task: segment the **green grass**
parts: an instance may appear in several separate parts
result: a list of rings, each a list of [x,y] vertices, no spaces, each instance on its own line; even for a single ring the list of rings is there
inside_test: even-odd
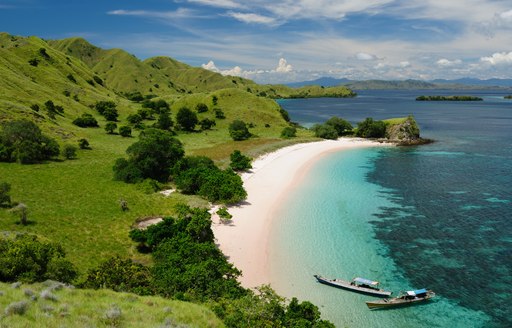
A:
[[[403,117],[401,118],[392,118],[383,120],[383,122],[387,125],[395,125],[404,123],[408,118],[409,117]]]
[[[0,327],[20,328],[25,327],[78,327],[219,327],[223,327],[222,322],[206,307],[195,304],[178,301],[167,300],[159,297],[140,296],[126,293],[118,293],[108,290],[84,290],[68,288],[51,288],[55,283],[48,283],[23,285],[13,289],[10,284],[0,283]],[[6,315],[6,310],[10,305],[13,309],[15,302],[26,302],[26,312],[22,314],[12,314]],[[46,290],[55,296],[55,301],[42,298],[41,293]]]

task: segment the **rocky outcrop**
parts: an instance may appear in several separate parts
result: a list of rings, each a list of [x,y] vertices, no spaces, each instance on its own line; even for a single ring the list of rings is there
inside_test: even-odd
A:
[[[390,120],[385,121],[386,125],[386,138],[388,142],[395,143],[399,145],[414,145],[425,144],[433,141],[429,139],[424,139],[420,137],[420,130],[418,125],[413,116],[408,116],[407,118]]]

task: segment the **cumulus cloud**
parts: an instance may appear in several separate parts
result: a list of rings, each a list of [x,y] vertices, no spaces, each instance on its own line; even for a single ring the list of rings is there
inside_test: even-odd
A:
[[[366,61],[371,61],[379,59],[375,55],[362,52],[360,52],[356,54],[356,58],[359,60]]]
[[[270,17],[252,13],[250,13],[232,12],[232,11],[227,13],[227,16],[229,16],[237,20],[242,22],[252,24],[250,23],[269,25],[273,25],[277,22],[275,18]]]
[[[219,72],[219,70],[216,66],[214,62],[210,60],[207,64],[201,64],[202,68],[215,72]]]
[[[495,53],[492,55],[488,57],[482,57],[480,60],[485,63],[488,63],[492,65],[512,64],[512,52],[502,52],[500,53]]]
[[[293,69],[292,65],[288,64],[286,59],[282,58],[280,58],[278,65],[275,70],[276,72],[281,73],[288,73],[292,71]]]
[[[459,65],[463,62],[459,59],[451,60],[444,58],[440,59],[435,63],[439,66],[444,67],[449,67]]]

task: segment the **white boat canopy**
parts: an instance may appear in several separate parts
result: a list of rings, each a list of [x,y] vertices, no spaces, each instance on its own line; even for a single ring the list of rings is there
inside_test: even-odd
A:
[[[368,279],[357,277],[358,278],[354,278],[353,281],[358,283],[372,286],[376,286],[380,283],[379,282],[370,280]]]

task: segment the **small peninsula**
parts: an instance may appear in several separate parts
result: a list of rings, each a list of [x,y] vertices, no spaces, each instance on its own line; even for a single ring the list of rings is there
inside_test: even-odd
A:
[[[423,95],[416,98],[416,101],[483,101],[483,98],[474,96],[461,95],[445,96],[441,96],[437,95],[433,96],[427,96]]]

